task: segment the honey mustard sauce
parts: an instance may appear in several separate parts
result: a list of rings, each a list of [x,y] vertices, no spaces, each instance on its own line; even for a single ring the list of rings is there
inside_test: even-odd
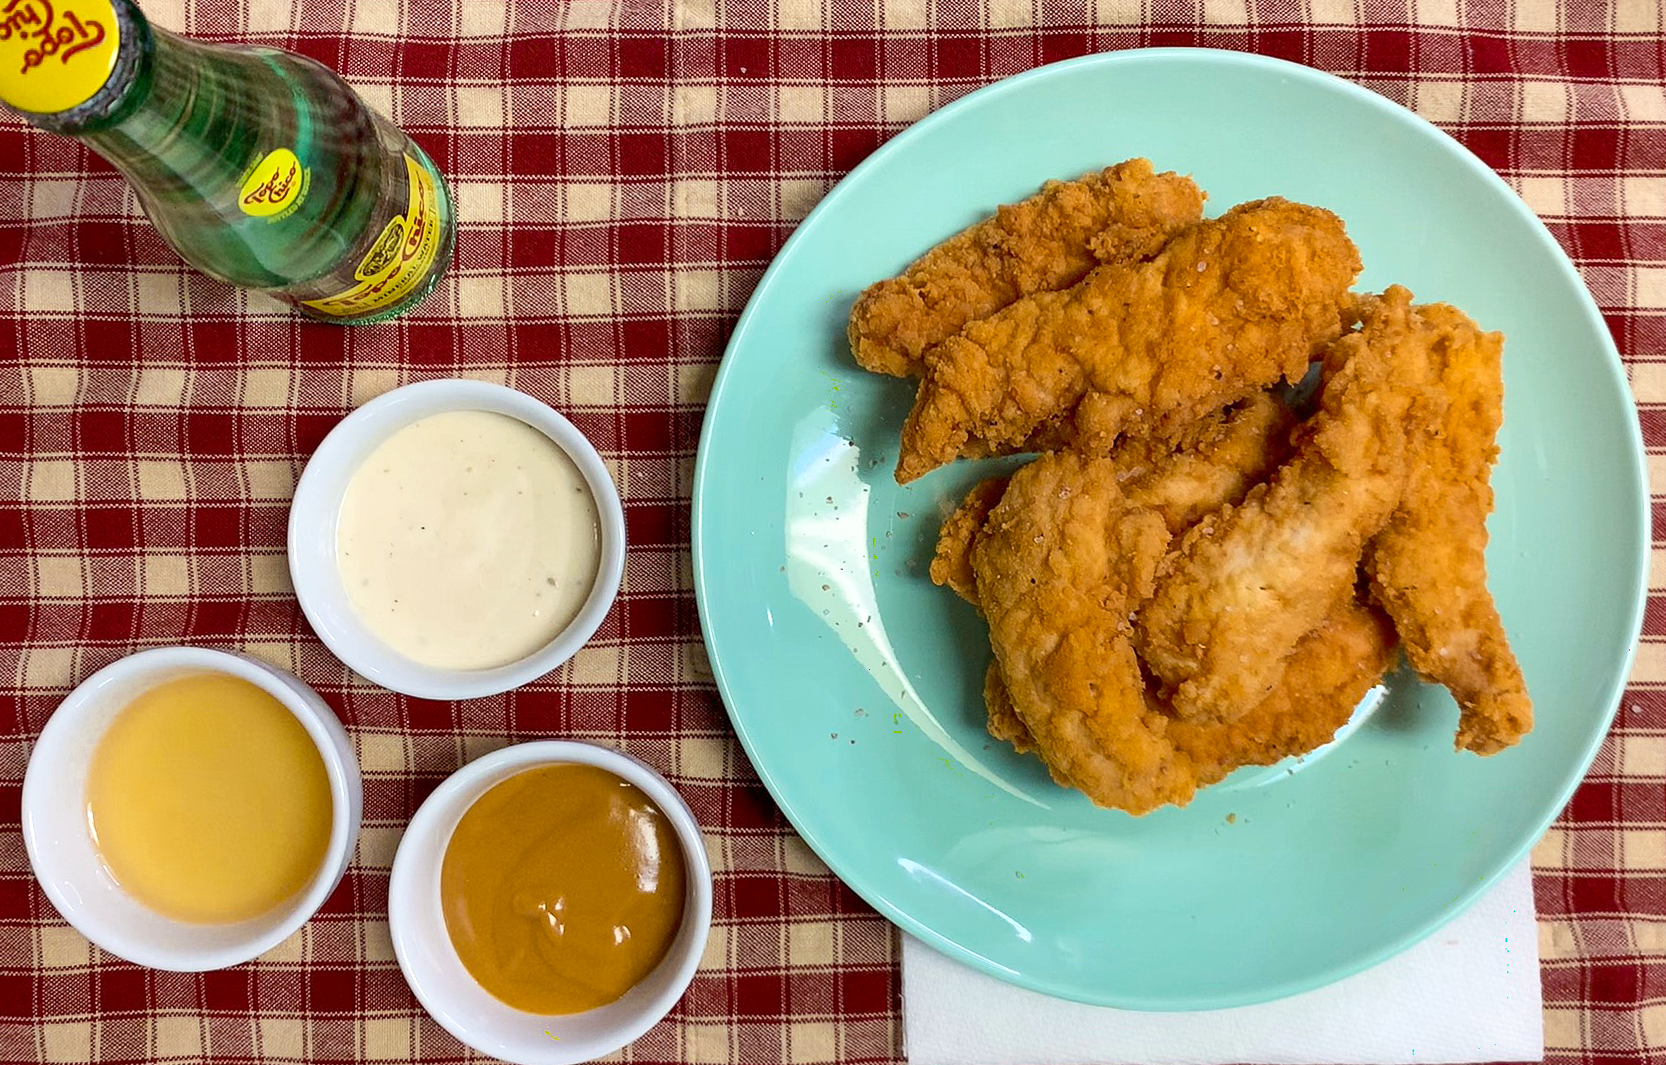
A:
[[[441,902],[449,937],[467,971],[487,991],[511,1007],[538,1014],[575,1014],[614,1002],[649,974],[665,956],[682,925],[687,871],[679,841],[667,817],[640,789],[601,768],[567,763],[525,770],[492,787],[467,810],[450,838],[441,867]]]

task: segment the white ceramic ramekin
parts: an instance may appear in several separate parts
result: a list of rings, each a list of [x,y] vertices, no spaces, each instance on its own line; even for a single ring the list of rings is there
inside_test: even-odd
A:
[[[337,886],[353,855],[362,813],[362,784],[358,765],[346,732],[333,712],[316,693],[288,673],[241,655],[201,648],[171,647],[144,651],[116,661],[84,681],[55,710],[35,744],[24,779],[21,816],[24,839],[31,865],[49,900],[72,926],[112,955],[159,970],[196,971],[218,969],[248,961],[277,945],[304,924]],[[265,915],[237,923],[197,924],[175,921],[154,912],[125,893],[100,860],[86,817],[87,775],[93,751],[117,713],[146,690],[179,677],[199,673],[226,673],[255,685],[279,700],[305,728],[321,755],[331,790],[332,820],[325,860],[310,884],[290,902]]]
[[[564,664],[593,635],[613,603],[622,578],[625,549],[624,519],[618,492],[594,446],[564,417],[531,396],[502,386],[469,380],[443,379],[402,386],[363,405],[335,427],[316,449],[296,487],[288,525],[288,559],[293,585],[304,614],[326,646],[347,665],[378,685],[409,695],[435,699],[464,699],[496,694],[516,688]],[[441,669],[418,663],[386,646],[358,618],[341,580],[337,559],[337,525],[342,499],[353,474],[370,453],[396,431],[424,417],[452,411],[489,411],[513,417],[544,433],[571,458],[584,477],[597,505],[601,542],[600,563],[594,586],[575,619],[547,645],[522,659],[500,667],[478,670]]]
[[[711,873],[699,827],[683,798],[653,769],[623,753],[579,742],[539,741],[510,746],[480,758],[456,771],[429,796],[411,821],[396,853],[389,886],[389,921],[396,957],[415,995],[432,1016],[463,1043],[514,1065],[572,1065],[611,1053],[639,1038],[670,1011],[687,989],[700,960],[710,928],[712,899]],[[440,870],[449,839],[464,813],[490,788],[521,771],[552,764],[582,764],[602,767],[640,788],[666,815],[683,847],[687,887],[682,924],[666,957],[648,977],[614,1003],[577,1014],[545,1016],[514,1009],[489,994],[468,974],[451,943],[440,903]]]

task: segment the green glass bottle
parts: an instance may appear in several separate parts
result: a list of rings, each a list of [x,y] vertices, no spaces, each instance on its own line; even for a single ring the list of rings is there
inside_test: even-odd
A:
[[[268,292],[314,318],[343,324],[384,320],[408,310],[432,289],[450,261],[454,239],[453,204],[445,181],[428,157],[407,135],[370,109],[336,73],[309,59],[271,48],[213,45],[186,39],[151,26],[130,0],[0,0],[0,99],[39,127],[75,138],[112,163],[131,184],[152,223],[183,258],[204,272],[231,284]]]

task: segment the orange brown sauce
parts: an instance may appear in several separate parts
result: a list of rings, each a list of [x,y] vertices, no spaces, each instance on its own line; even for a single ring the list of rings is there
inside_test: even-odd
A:
[[[666,816],[640,789],[601,768],[566,763],[525,770],[491,788],[467,810],[449,841],[441,869],[441,901],[449,936],[466,969],[485,990],[514,1008],[540,1014],[573,1014],[613,1002],[650,973],[666,955],[681,925],[687,872],[680,843]]]

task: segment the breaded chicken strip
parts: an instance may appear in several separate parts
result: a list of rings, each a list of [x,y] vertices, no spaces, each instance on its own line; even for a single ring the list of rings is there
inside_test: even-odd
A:
[[[895,479],[904,484],[968,451],[968,445],[996,453],[1022,446],[1041,428],[1069,440],[1075,450],[1102,454],[1131,427],[1161,439],[1205,414],[1285,379],[1302,377],[1312,352],[1338,335],[1348,287],[1360,269],[1359,256],[1335,214],[1316,208],[1271,198],[1235,207],[1219,219],[1200,223],[1176,237],[1151,262],[1100,266],[1073,288],[1026,297],[988,318],[977,320],[924,354],[925,372],[903,431]]]
[[[1188,798],[1194,788],[1190,767],[1177,762],[1164,736],[1168,718],[1147,700],[1129,620],[1134,606],[1151,595],[1156,570],[1171,536],[1157,513],[1130,505],[1117,485],[1114,463],[1063,453],[1047,454],[1017,472],[972,549],[980,605],[990,625],[992,647],[1013,704],[1056,779],[1086,792],[1098,803],[1139,812]]]
[[[1000,207],[995,215],[934,247],[899,276],[871,285],[856,301],[849,320],[848,337],[855,360],[867,370],[899,376],[919,376],[921,352],[959,331],[968,322],[989,315],[1025,295],[1069,287],[1098,264],[1145,258],[1155,254],[1174,234],[1200,220],[1204,195],[1190,179],[1174,173],[1157,174],[1146,159],[1134,159],[1072,181],[1047,183],[1039,193],[1019,203]]]
[[[1178,535],[1223,506],[1240,503],[1252,487],[1266,479],[1291,453],[1290,434],[1296,419],[1287,406],[1272,394],[1264,392],[1200,419],[1185,429],[1167,452],[1147,437],[1129,438],[1113,450],[1113,456],[1120,466],[1124,490],[1131,502],[1159,513],[1171,533]]]
[[[1132,438],[1119,443],[1109,455],[1117,481],[1133,504],[1157,511],[1172,534],[1181,533],[1206,514],[1228,504],[1240,502],[1251,487],[1266,477],[1289,454],[1289,433],[1295,419],[1284,403],[1270,393],[1259,393],[1243,403],[1205,415],[1172,439]],[[971,560],[972,543],[1004,492],[1009,479],[1001,476],[978,482],[944,523],[930,570],[931,579],[976,605],[977,599]]]
[[[1237,406],[1213,413],[1189,427],[1180,440],[1160,443],[1144,438],[1126,441],[1114,449],[1110,458],[1117,466],[1115,475],[1131,502],[1156,511],[1172,533],[1179,534],[1204,515],[1224,505],[1240,502],[1251,486],[1265,478],[1288,454],[1288,434],[1295,419],[1283,402],[1269,393],[1261,393]],[[1004,476],[977,483],[942,526],[931,577],[977,606],[976,584],[971,561],[972,546],[1009,482]],[[997,663],[990,662],[984,686],[988,733],[1011,744],[1021,753],[1035,749],[1034,742],[1013,704]],[[1265,757],[1275,749],[1294,754],[1325,742],[1321,739],[1305,747],[1297,745],[1316,730],[1323,731],[1327,717],[1309,714],[1299,723],[1258,728],[1253,721],[1237,732],[1246,746],[1245,764],[1266,764],[1248,759]],[[1331,693],[1315,688],[1310,694],[1322,697]],[[1233,756],[1229,750],[1218,757],[1224,763]]]
[[[1215,782],[1242,764],[1267,764],[1325,743],[1348,718],[1364,693],[1381,679],[1393,654],[1393,633],[1383,618],[1348,599],[1300,643],[1286,671],[1288,681],[1235,723],[1177,722],[1145,687],[1132,646],[1129,614],[1152,594],[1155,569],[1170,534],[1156,512],[1130,503],[1118,486],[1111,462],[1061,454],[1045,456],[1016,473],[973,547],[973,564],[996,658],[984,685],[991,734],[1040,753],[1056,781],[1083,791],[1097,804],[1140,814],[1166,803],[1184,804],[1204,785]]]
[[[1405,289],[1395,287],[1367,310],[1361,331],[1340,339],[1329,354],[1319,411],[1297,431],[1297,451],[1266,485],[1253,490],[1241,505],[1207,517],[1191,530],[1164,566],[1160,590],[1140,615],[1141,654],[1181,720],[1205,722],[1235,721],[1269,696],[1299,641],[1352,595],[1364,545],[1382,529],[1401,501],[1408,474],[1408,426],[1420,424],[1431,372],[1433,335],[1420,327]]]
[[[1380,683],[1395,658],[1397,643],[1391,623],[1380,611],[1349,598],[1297,644],[1275,689],[1253,709],[1234,722],[1213,725],[1174,719],[1169,730],[1175,748],[1190,759],[1199,788],[1215,782],[1244,765],[1271,765],[1289,756],[1307,753],[1331,740],[1371,688]]]
[[[1532,726],[1532,706],[1485,579],[1486,518],[1494,505],[1489,472],[1498,452],[1494,440],[1502,420],[1501,334],[1483,332],[1460,311],[1444,304],[1416,307],[1423,328],[1435,337],[1431,348],[1438,406],[1429,431],[1412,438],[1409,478],[1403,500],[1386,527],[1372,540],[1365,557],[1372,595],[1391,615],[1411,664],[1424,678],[1448,687],[1462,710],[1455,745],[1486,756],[1516,743]]]
[[[1397,646],[1393,627],[1380,611],[1351,599],[1298,645],[1278,686],[1263,702],[1235,723],[1201,724],[1170,719],[1167,733],[1177,759],[1189,762],[1197,789],[1210,785],[1242,766],[1271,765],[1288,757],[1308,753],[1328,742],[1350,718],[1368,691],[1380,682],[1391,664]],[[987,729],[991,737],[1008,742],[1020,754],[1037,750],[1034,738],[1013,702],[997,663],[992,660],[986,674],[984,693],[988,716]],[[1105,771],[1114,772],[1114,760],[1106,759]]]
[[[984,696],[987,713],[986,731],[994,738],[1010,743],[1019,754],[1027,753],[1036,750],[1034,739],[1013,703],[998,662],[992,659],[986,672]]]
[[[928,571],[934,584],[948,587],[963,599],[975,606],[979,605],[972,561],[972,549],[990,514],[1000,502],[1009,482],[1009,477],[991,477],[979,482],[971,489],[941,526],[935,555]]]

